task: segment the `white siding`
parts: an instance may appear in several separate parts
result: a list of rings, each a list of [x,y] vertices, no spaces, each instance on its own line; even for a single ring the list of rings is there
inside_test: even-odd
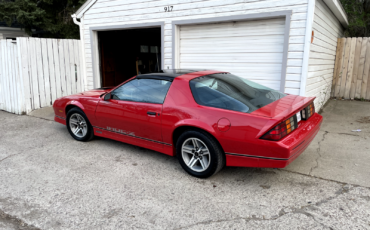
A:
[[[310,52],[309,65],[306,86],[306,96],[316,96],[317,98],[315,102],[317,112],[323,104],[330,98],[330,93],[334,71],[335,59],[337,43],[337,39],[343,35],[343,28],[339,21],[322,0],[316,0],[313,28],[314,34],[314,40],[310,48]]]
[[[286,93],[299,94],[300,82],[304,44],[308,0],[213,0],[206,1],[198,0],[162,0],[158,1],[144,0],[98,0],[83,16],[84,29],[83,36],[84,44],[85,48],[87,85],[88,89],[93,88],[93,76],[91,50],[89,28],[96,26],[103,26],[114,25],[131,24],[165,21],[164,54],[164,64],[165,68],[172,68],[172,20],[178,20],[206,18],[258,13],[273,12],[285,10],[292,10],[292,16],[289,45],[288,54],[288,62],[286,80]],[[165,12],[163,8],[169,5],[173,6],[173,12]]]

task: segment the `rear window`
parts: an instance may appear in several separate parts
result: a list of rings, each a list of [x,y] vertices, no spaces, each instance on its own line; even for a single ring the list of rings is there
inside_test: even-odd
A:
[[[230,110],[247,113],[250,113],[271,103],[287,95],[280,92],[261,85],[252,81],[229,74],[212,74],[196,78],[190,81],[190,87],[195,100],[198,104],[206,106]]]

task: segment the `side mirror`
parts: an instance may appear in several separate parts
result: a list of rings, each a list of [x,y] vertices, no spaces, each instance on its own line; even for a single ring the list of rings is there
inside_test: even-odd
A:
[[[104,101],[107,101],[111,99],[111,93],[106,93],[108,94],[104,95]]]

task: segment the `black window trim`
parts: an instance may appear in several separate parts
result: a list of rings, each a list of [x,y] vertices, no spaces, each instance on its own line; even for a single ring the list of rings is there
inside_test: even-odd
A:
[[[123,101],[130,102],[141,103],[154,104],[163,105],[167,97],[169,91],[172,85],[173,78],[164,76],[160,76],[142,75],[141,75],[136,76],[136,77],[114,89],[114,90],[110,92],[111,94],[111,100]],[[136,79],[150,79],[159,80],[163,80],[171,82],[171,84],[168,89],[163,101],[163,103],[159,103],[147,102],[134,101],[118,99],[114,99],[112,98],[114,91],[115,91],[121,87]],[[171,79],[171,80],[168,79],[172,78]],[[155,78],[156,77],[158,78]]]
[[[137,79],[148,79],[163,80],[167,81],[172,82],[174,78],[172,77],[167,76],[151,75],[138,75],[137,77],[132,80]]]

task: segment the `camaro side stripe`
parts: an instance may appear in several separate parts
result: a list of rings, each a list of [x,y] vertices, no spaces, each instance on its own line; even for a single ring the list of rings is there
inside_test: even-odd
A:
[[[65,118],[55,115],[57,118],[65,120]]]
[[[100,127],[92,126],[95,128],[101,129],[106,131],[115,133],[128,136],[131,137],[132,137],[144,140],[151,141],[157,143],[166,145],[171,146],[173,145],[171,144],[170,144],[158,141],[145,138],[131,135],[126,134],[118,132],[117,132],[110,130],[105,129]]]

